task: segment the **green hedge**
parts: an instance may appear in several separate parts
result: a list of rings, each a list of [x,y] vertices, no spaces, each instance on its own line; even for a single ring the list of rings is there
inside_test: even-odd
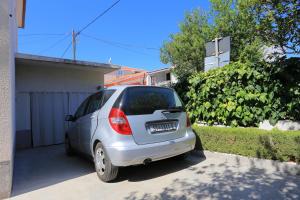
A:
[[[271,63],[259,62],[255,63],[247,62],[234,62],[221,68],[195,74],[186,81],[180,81],[175,88],[186,103],[186,107],[192,121],[204,121],[211,125],[217,123],[233,126],[244,126],[242,127],[256,126],[264,120],[270,120],[273,125],[280,119],[300,120],[300,59],[289,59],[276,63]]]
[[[294,161],[300,163],[300,131],[284,131],[274,130],[270,131],[262,130],[255,128],[232,128],[210,127],[204,127],[193,124],[193,128],[195,132],[199,137],[202,144],[203,149],[206,150],[227,153],[236,154],[245,156],[261,158],[284,161]]]

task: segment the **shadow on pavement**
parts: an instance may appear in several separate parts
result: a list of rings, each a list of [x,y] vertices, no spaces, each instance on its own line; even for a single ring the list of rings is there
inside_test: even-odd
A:
[[[162,199],[166,200],[171,199],[181,200],[194,199],[300,199],[300,176],[293,174],[288,174],[283,167],[283,171],[279,171],[271,172],[266,170],[267,166],[261,166],[255,161],[251,159],[249,168],[245,168],[245,163],[237,157],[233,163],[225,162],[218,163],[217,161],[209,164],[210,163],[205,162],[199,166],[186,169],[191,170],[193,173],[192,177],[181,178],[176,178],[169,184],[166,187],[162,188],[160,193],[153,194],[145,192],[141,193],[137,191],[133,191],[124,199],[131,200],[136,200],[140,199],[147,200],[158,200]],[[276,162],[270,165],[274,167],[278,167],[279,163]]]
[[[179,171],[188,168],[201,162],[205,160],[206,159],[204,156],[203,152],[199,151],[194,151],[196,152],[193,152],[184,160],[177,159],[176,157],[163,160],[159,161],[153,162],[147,165],[141,165],[122,168],[121,167],[119,177],[115,182],[125,181],[126,180],[132,182],[137,182],[151,179],[159,177]]]
[[[94,167],[92,162],[87,159],[78,156],[70,157],[66,156],[64,150],[64,145],[52,145],[54,146],[41,147],[32,149],[28,149],[17,151],[15,155],[14,170],[13,183],[12,196],[18,195],[42,188],[74,178],[89,174],[94,172]]]

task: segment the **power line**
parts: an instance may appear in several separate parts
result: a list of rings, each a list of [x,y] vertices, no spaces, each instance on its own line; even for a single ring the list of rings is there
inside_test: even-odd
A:
[[[20,44],[31,44],[31,45],[35,44],[39,44],[40,47],[41,42],[48,41],[49,41],[49,45],[51,43],[57,42],[56,41],[62,37],[63,36],[56,37],[58,36],[52,37],[54,36],[49,36],[45,37],[28,37],[20,39],[21,40],[17,43]],[[45,49],[47,47],[46,45]]]
[[[84,34],[81,35],[84,36],[88,38],[93,39],[100,42],[116,47],[122,49],[135,53],[145,55],[150,55],[148,54],[134,50],[127,47],[122,46],[118,44],[116,44],[112,42],[106,41],[99,38],[91,37],[89,37]]]
[[[86,29],[100,18],[103,16],[108,12],[122,0],[118,0],[109,7],[97,16],[91,21],[76,33],[74,35],[73,41],[70,42],[67,47],[64,51],[61,57],[65,57],[64,56],[75,41],[76,44],[76,37],[80,34]],[[48,33],[44,34],[40,33],[35,33],[37,34],[25,34],[21,36],[48,36],[50,35],[54,36],[64,35],[62,34],[52,34]],[[52,45],[46,49],[40,52],[44,52],[50,49],[51,49],[63,41],[68,37],[66,36]],[[69,33],[68,36],[70,35]]]
[[[22,37],[33,36],[61,36],[66,34],[64,33],[35,33],[31,34],[20,34],[18,35]]]
[[[78,36],[86,29],[100,18],[106,14],[108,12],[116,5],[122,0],[118,0],[109,7],[97,16],[91,21],[77,32],[75,34],[74,29],[72,35],[72,40],[71,42],[67,47],[61,57],[63,57],[69,49],[73,43],[73,48],[77,47],[76,46],[76,40],[77,36]],[[73,58],[75,61],[76,57],[75,59],[76,54],[75,56],[76,53],[73,53]],[[73,51],[75,52],[74,49]]]
[[[151,47],[144,46],[140,45],[134,45],[126,43],[117,42],[115,41],[111,41],[103,39],[82,33],[83,36],[93,39],[98,40],[103,42],[117,45],[124,46],[131,48],[136,48],[150,50],[160,51],[160,49],[159,48]]]
[[[62,42],[69,37],[71,33],[68,33],[66,36],[61,39],[60,39],[54,43],[50,46],[45,49],[40,51],[40,52],[37,53],[40,54],[53,48]]]
[[[62,59],[64,56],[70,48],[72,45],[72,40],[68,45],[67,47],[61,56]]]
[[[92,24],[96,21],[103,16],[116,5],[122,0],[118,0],[109,7],[101,13],[90,22],[86,25],[79,31],[77,32],[77,36],[78,35],[82,32]]]

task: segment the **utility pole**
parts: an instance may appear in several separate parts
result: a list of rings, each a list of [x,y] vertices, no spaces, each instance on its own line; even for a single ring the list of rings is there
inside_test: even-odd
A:
[[[76,58],[76,37],[77,35],[75,31],[74,30],[73,28],[72,33],[72,40],[73,54],[73,59],[75,62]]]
[[[219,44],[218,43],[219,39],[222,39],[220,38],[215,38],[215,54],[217,62],[216,65],[217,63],[217,67],[219,67]]]

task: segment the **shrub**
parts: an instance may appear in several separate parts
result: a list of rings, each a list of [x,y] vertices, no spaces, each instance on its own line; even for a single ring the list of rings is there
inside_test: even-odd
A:
[[[283,90],[281,90],[279,96],[281,97],[281,101],[284,106],[285,104],[286,112],[286,117],[292,120],[299,120],[300,118],[300,59],[298,58],[292,58],[283,61],[279,60],[276,64],[276,66],[280,66],[279,68],[279,72],[276,74],[276,78],[278,78],[282,84]]]
[[[299,68],[299,61],[295,61],[293,65],[288,64],[284,65],[282,63],[270,64],[263,62],[235,62],[220,68],[214,69],[207,72],[201,72],[190,77],[188,91],[184,101],[187,102],[186,107],[193,121],[199,120],[207,122],[209,124],[219,123],[232,126],[257,126],[262,120],[269,119],[273,124],[280,119],[285,119],[300,120],[300,78],[299,74],[290,74],[294,79],[289,78],[289,81],[282,77],[287,77],[288,72]]]
[[[236,154],[246,156],[261,158],[284,161],[294,161],[300,163],[300,131],[282,131],[276,130],[268,131],[262,130],[255,128],[231,128],[209,127],[201,127],[197,125],[192,125],[195,132],[200,138],[203,148],[206,150],[219,152]]]

